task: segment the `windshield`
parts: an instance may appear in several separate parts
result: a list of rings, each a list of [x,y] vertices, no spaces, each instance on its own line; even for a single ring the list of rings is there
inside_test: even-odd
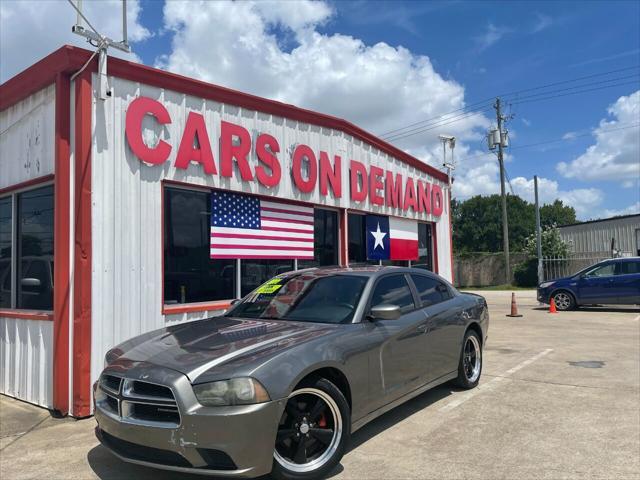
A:
[[[327,323],[349,323],[352,319],[368,277],[351,275],[318,275],[312,272],[293,276],[276,277],[257,288],[226,314],[227,316]]]

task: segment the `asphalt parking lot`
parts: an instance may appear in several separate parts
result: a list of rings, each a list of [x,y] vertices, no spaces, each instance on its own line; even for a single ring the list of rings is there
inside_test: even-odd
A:
[[[603,307],[553,314],[537,306],[534,291],[517,292],[522,318],[507,318],[511,292],[484,292],[490,305],[491,322],[481,383],[477,389],[466,392],[443,386],[426,393],[384,415],[354,434],[351,449],[333,475],[335,479],[584,478],[640,478],[640,311],[630,308]],[[98,444],[93,435],[94,420],[53,419],[47,411],[0,395],[0,476],[3,480],[40,478],[117,479],[127,478],[163,480],[204,478],[199,476],[178,475],[123,463]]]

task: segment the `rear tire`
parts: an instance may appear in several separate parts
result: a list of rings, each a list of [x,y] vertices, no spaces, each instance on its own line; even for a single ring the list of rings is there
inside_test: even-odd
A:
[[[291,393],[279,424],[274,453],[272,476],[279,480],[312,480],[324,478],[337,466],[344,454],[350,437],[351,420],[349,405],[341,391],[331,382],[323,378],[318,378],[305,383],[298,387]]]
[[[458,386],[464,389],[474,389],[478,384],[480,379],[482,368],[482,345],[481,340],[476,332],[470,329],[466,333],[462,345],[459,362],[458,372],[458,376],[455,382]]]
[[[557,310],[562,311],[567,311],[576,308],[576,304],[575,300],[573,296],[570,292],[563,290],[559,290],[554,292],[552,296]]]

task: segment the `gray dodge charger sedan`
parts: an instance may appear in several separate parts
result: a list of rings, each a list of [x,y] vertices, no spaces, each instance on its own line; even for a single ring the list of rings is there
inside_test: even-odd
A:
[[[169,470],[232,477],[254,477],[269,473],[280,479],[324,478],[341,460],[351,433],[381,414],[436,385],[452,380],[465,390],[477,386],[482,368],[482,348],[486,340],[489,319],[486,302],[483,297],[459,292],[443,279],[425,270],[391,267],[309,269],[282,274],[263,284],[221,316],[158,330],[134,338],[108,351],[105,368],[94,388],[96,433],[101,443],[125,461]]]

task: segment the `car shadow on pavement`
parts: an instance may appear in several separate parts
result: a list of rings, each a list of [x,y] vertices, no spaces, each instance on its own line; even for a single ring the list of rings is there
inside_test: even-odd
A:
[[[102,480],[121,480],[125,479],[148,480],[202,480],[202,475],[181,473],[168,471],[131,464],[125,462],[119,459],[103,446],[99,444],[90,450],[87,455],[87,459],[91,468],[98,478]]]
[[[570,310],[570,312],[590,312],[613,313],[640,313],[640,307],[632,305],[622,305],[618,306],[582,306],[576,309]],[[549,306],[545,305],[534,307],[532,310],[545,311],[549,310]],[[557,312],[561,314],[564,312]]]
[[[127,463],[122,461],[101,445],[97,445],[88,452],[87,459],[91,468],[98,478],[102,480],[120,480],[124,479],[149,480],[202,480],[203,475],[181,473],[161,470]],[[349,451],[353,450],[393,426],[419,412],[425,408],[459,390],[449,382],[430,390],[393,409],[372,421],[354,433],[349,446]],[[345,469],[340,463],[330,474],[328,478],[338,475]],[[257,480],[270,480],[269,475]],[[207,479],[216,480],[212,476]]]
[[[405,403],[398,406],[372,421],[354,433],[353,433],[347,453],[357,448],[388,429],[437,402],[449,396],[453,393],[460,390],[449,382],[434,388],[423,393]],[[343,471],[344,467],[340,464],[327,476],[330,478],[337,475]]]

